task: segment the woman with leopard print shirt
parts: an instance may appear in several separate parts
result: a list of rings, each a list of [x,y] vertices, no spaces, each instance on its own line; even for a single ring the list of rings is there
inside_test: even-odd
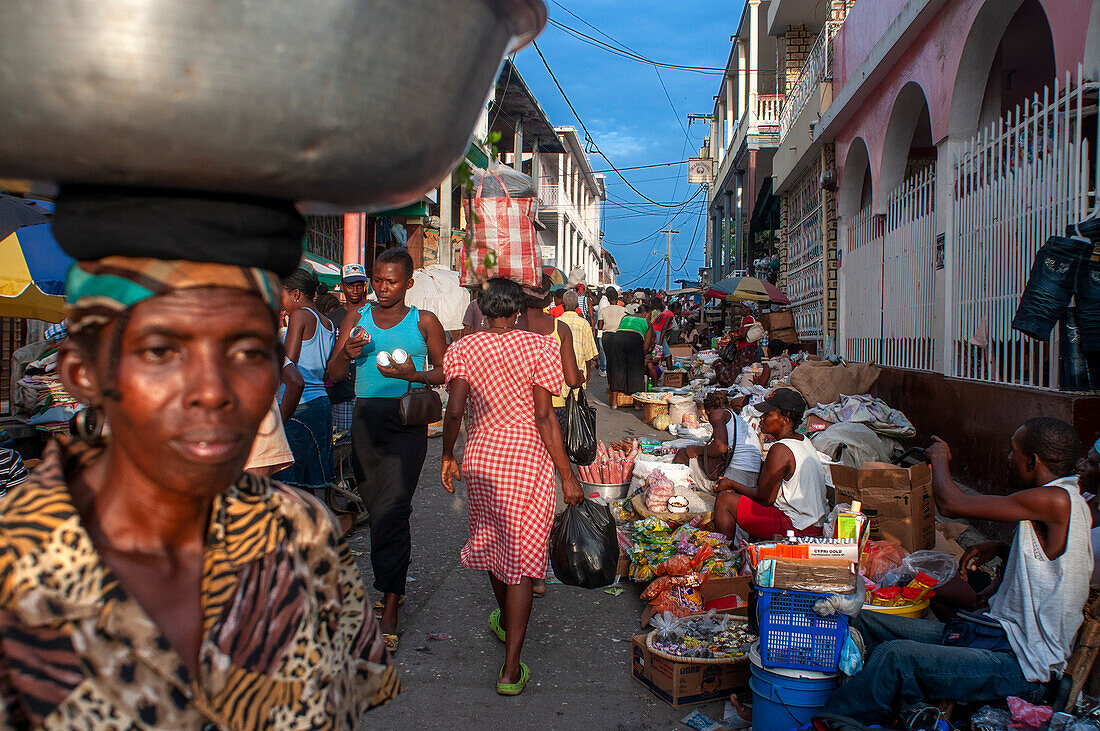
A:
[[[281,287],[273,270],[288,273],[297,265],[303,222],[290,205],[195,196],[181,200],[131,193],[103,198],[62,191],[53,226],[59,241],[78,261],[67,278],[70,341],[60,353],[60,373],[68,390],[90,406],[76,418],[79,439],[57,439],[26,483],[12,489],[0,508],[0,727],[230,729],[279,728],[358,728],[361,713],[393,697],[400,687],[352,559],[330,512],[311,496],[241,470],[278,385],[281,356],[274,315]],[[155,258],[181,241],[193,241],[187,262]],[[143,222],[172,220],[169,246]],[[246,266],[258,250],[272,251],[263,269]],[[106,240],[123,255],[103,256],[99,242]]]

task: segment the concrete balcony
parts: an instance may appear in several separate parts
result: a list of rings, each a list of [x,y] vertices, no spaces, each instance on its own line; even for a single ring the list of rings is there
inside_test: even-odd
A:
[[[546,214],[552,217],[560,213],[568,217],[573,226],[579,231],[586,244],[594,248],[599,241],[588,222],[574,203],[554,180],[544,178],[540,181],[538,190],[539,206],[539,215]]]

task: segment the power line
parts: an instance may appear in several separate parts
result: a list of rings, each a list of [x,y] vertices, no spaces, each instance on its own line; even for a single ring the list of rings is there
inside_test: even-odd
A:
[[[690,158],[684,160],[659,163],[624,167],[620,167],[619,170],[634,170],[670,166],[684,164],[690,162]],[[609,169],[604,170],[594,170],[593,173],[602,173],[613,172]]]
[[[554,74],[541,50],[536,42],[531,42],[533,46],[557,88],[571,111],[585,133],[587,143],[591,144],[595,152],[605,159],[610,168],[616,173],[621,180],[645,201],[655,205],[671,208],[678,207],[674,204],[665,204],[655,201],[647,196],[635,187],[600,149],[559,82]]]
[[[616,55],[624,57],[634,61],[657,67],[703,74],[712,74],[716,75],[725,73],[725,68],[689,66],[659,62],[608,44],[551,18],[547,21],[552,25],[569,34],[581,41]]]
[[[646,271],[623,286],[629,286],[641,280],[649,274],[660,265],[664,263],[664,259],[662,258],[656,260]]]
[[[705,213],[706,202],[704,202],[702,208],[696,218],[696,223],[688,249],[683,261],[680,266],[673,270],[678,272],[683,270],[695,247],[699,226],[700,223]]]
[[[555,4],[567,13],[597,33],[627,52],[638,58],[642,58],[641,54],[637,51],[611,36],[591,23],[582,18],[555,0]],[[686,138],[690,141],[690,136],[688,130],[684,125],[680,115],[676,108],[660,73],[658,66],[654,64],[653,69],[668,101],[676,119]]]

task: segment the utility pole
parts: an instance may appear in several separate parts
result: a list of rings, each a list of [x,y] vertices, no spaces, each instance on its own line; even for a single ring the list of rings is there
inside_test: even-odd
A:
[[[672,230],[670,225],[667,229],[660,231],[660,233],[666,233],[667,235],[666,274],[666,281],[665,292],[667,293],[670,289],[671,261],[671,236],[680,232],[677,230]]]

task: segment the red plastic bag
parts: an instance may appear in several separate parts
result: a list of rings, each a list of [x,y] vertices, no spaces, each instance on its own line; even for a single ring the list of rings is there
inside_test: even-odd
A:
[[[506,278],[526,286],[539,287],[542,277],[541,249],[535,228],[535,216],[537,212],[534,183],[530,177],[495,163],[487,170],[473,169],[472,197],[465,199],[470,237],[464,248],[461,266],[461,285],[475,286],[495,277]]]
[[[1036,706],[1017,697],[1009,696],[1006,700],[1014,722],[1013,727],[1026,731],[1030,729],[1038,729],[1044,727],[1053,715],[1053,709],[1048,706]]]
[[[899,545],[882,541],[868,541],[861,559],[861,572],[865,577],[878,584],[887,572],[902,565],[904,559],[908,552]]]

